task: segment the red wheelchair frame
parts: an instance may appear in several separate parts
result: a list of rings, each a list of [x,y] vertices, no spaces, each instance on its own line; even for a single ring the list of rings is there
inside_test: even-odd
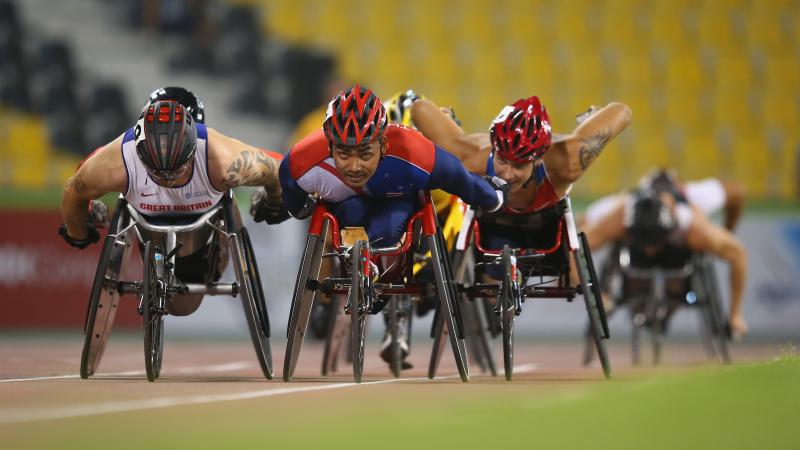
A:
[[[488,327],[496,335],[502,333],[505,375],[509,381],[513,376],[513,325],[515,316],[520,315],[522,302],[528,298],[566,298],[569,302],[578,294],[583,296],[589,317],[592,333],[605,375],[609,377],[611,372],[604,341],[609,335],[605,312],[601,300],[598,280],[584,233],[578,233],[571,210],[569,198],[565,197],[553,206],[528,216],[496,215],[479,218],[472,212],[468,212],[456,245],[454,264],[457,268],[456,273],[465,273],[462,264],[467,264],[467,253],[473,244],[476,255],[475,269],[493,265],[502,267],[500,282],[484,282],[476,276],[473,283],[459,285],[462,298],[471,301],[476,299],[493,298],[497,300],[493,309],[486,316]],[[528,221],[526,226],[534,232],[539,231],[536,227],[556,226],[553,244],[546,248],[532,249],[512,249],[507,245],[502,249],[486,249],[481,241],[480,220],[492,221],[506,225]],[[569,260],[571,254],[580,279],[577,285],[571,284]],[[541,283],[527,284],[534,277],[557,279],[557,286],[546,286]],[[541,266],[546,258],[557,262],[559,267]],[[431,361],[430,371],[435,372],[435,362]],[[492,358],[489,353],[483,358]],[[482,348],[489,349],[488,343]]]
[[[311,308],[319,292],[329,295],[346,294],[348,298],[345,313],[351,316],[351,346],[355,381],[360,383],[363,373],[363,358],[366,316],[371,313],[375,295],[392,296],[423,295],[428,287],[423,283],[416,283],[411,280],[413,257],[412,248],[417,240],[416,235],[427,243],[431,251],[437,290],[443,315],[446,319],[448,327],[458,331],[451,334],[451,344],[462,381],[468,381],[469,377],[458,305],[455,301],[457,293],[447,252],[429,192],[423,190],[420,194],[421,208],[409,218],[404,237],[400,243],[390,247],[374,248],[366,240],[359,240],[351,247],[343,246],[339,222],[324,201],[319,202],[312,216],[307,241],[294,292],[287,333],[288,338],[283,377],[286,382],[293,376],[308,324]],[[392,256],[404,258],[403,262],[393,270],[374,276],[371,269],[373,257]],[[340,276],[319,280],[321,259],[325,257],[337,257],[340,262]],[[330,226],[333,252],[329,254],[322,254]],[[352,264],[355,259],[361,264]]]

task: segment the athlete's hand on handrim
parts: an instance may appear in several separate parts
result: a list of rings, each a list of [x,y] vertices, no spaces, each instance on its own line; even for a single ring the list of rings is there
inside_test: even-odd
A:
[[[109,225],[108,208],[106,204],[99,200],[91,200],[89,204],[88,213],[88,222],[92,224],[97,228],[104,228]]]
[[[497,205],[493,208],[486,211],[490,213],[500,211],[508,200],[508,195],[510,190],[510,186],[502,179],[496,176],[487,176],[489,175],[483,177],[492,187],[495,191],[497,195],[498,201]]]
[[[100,236],[94,225],[90,223],[87,223],[87,234],[85,238],[81,239],[75,239],[68,234],[66,224],[62,224],[57,233],[71,246],[80,249],[84,249],[90,245],[99,241]]]
[[[268,224],[278,224],[288,219],[290,216],[283,204],[282,199],[270,199],[265,190],[262,188],[255,190],[251,197],[251,201],[250,214],[256,222],[265,222]]]

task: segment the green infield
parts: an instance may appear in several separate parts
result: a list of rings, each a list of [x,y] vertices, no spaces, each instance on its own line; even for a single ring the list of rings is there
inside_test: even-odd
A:
[[[640,373],[609,381],[562,380],[557,377],[535,376],[511,383],[483,378],[464,385],[455,381],[413,382],[367,385],[246,400],[211,403],[0,426],[7,449],[48,448],[71,449],[104,448],[127,449],[248,449],[252,448],[391,449],[451,448],[456,449],[649,449],[798,449],[795,427],[800,407],[800,360],[791,355],[771,363],[708,367],[667,374]],[[267,383],[272,389],[295,388],[308,384],[300,382],[288,384]],[[186,382],[173,382],[176,390],[186,394]],[[152,388],[153,384],[139,383],[137,390]],[[249,390],[259,389],[257,384],[246,384]],[[83,383],[79,387],[86,390],[93,382]]]

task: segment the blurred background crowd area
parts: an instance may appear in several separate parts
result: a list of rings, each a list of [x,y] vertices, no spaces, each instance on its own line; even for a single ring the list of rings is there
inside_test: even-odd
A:
[[[538,94],[549,110],[555,132],[565,133],[575,126],[574,116],[591,106],[622,100],[635,112],[632,124],[610,147],[575,189],[576,197],[594,197],[630,186],[652,165],[673,166],[686,180],[712,176],[742,181],[752,199],[790,201],[798,198],[798,155],[800,143],[800,0],[382,0],[277,0],[113,0],[18,1],[0,0],[0,187],[16,190],[58,188],[83,157],[133,124],[149,92],[163,84],[184,84],[205,100],[210,125],[256,145],[286,152],[298,122],[311,112],[311,123],[322,123],[319,108],[342,83],[360,82],[376,90],[383,99],[409,87],[443,105],[452,106],[467,132],[484,132],[501,107],[519,98]]]

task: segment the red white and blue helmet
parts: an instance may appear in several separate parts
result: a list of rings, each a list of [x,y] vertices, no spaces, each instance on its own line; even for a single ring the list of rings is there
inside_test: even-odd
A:
[[[534,96],[527,99],[520,99],[511,105],[504,107],[492,123],[490,130],[490,138],[494,153],[503,158],[512,162],[521,163],[532,161],[546,152],[551,144],[552,133],[548,114],[538,97]]]
[[[195,122],[191,114],[184,106],[174,100],[157,100],[152,103],[148,103],[144,108],[134,129],[134,136],[137,154],[150,174],[160,179],[174,179],[178,169],[192,159],[197,149],[197,132]]]
[[[357,84],[353,87],[342,91],[333,98],[329,104],[323,125],[323,129],[328,139],[334,144],[342,146],[356,146],[370,143],[383,136],[388,122],[385,109],[379,98],[372,91]]]

